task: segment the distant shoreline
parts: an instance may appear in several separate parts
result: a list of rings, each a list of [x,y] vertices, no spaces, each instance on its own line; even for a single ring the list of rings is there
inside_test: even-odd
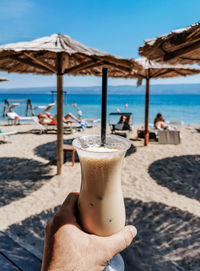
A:
[[[186,94],[195,94],[200,95],[200,84],[165,84],[161,85],[161,84],[156,85],[155,83],[150,86],[150,94]],[[51,87],[44,87],[10,88],[0,88],[0,94],[49,94],[52,90],[56,91],[56,85]],[[145,84],[137,88],[135,85],[120,85],[116,86],[110,85],[108,87],[108,94],[125,95],[137,95],[145,93]],[[77,87],[74,86],[64,87],[64,91],[67,91],[68,94],[88,94],[90,95],[101,94],[101,85],[97,86]]]

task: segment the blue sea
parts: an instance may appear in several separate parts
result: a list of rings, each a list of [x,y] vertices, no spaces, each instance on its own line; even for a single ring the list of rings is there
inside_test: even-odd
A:
[[[182,121],[186,124],[200,124],[200,95],[192,94],[165,95],[150,95],[149,118],[149,122],[153,122],[155,115],[159,112],[161,112],[166,120],[178,120]],[[95,94],[67,94],[66,100],[64,96],[64,114],[71,112],[76,115],[78,108],[82,110],[83,114],[83,118],[93,118],[98,119],[101,115],[101,95]],[[144,95],[126,95],[110,94],[108,97],[108,107],[107,109],[108,113],[115,112],[118,108],[122,112],[131,112],[133,115],[132,120],[133,124],[144,124],[144,105],[145,99]],[[8,94],[0,94],[0,120],[3,120],[2,116],[4,103],[4,99],[17,99],[11,103],[17,103],[19,99],[31,99],[33,106],[52,104],[52,96],[49,94]],[[14,109],[20,116],[25,116],[26,102],[19,101],[20,105]],[[56,112],[56,106],[51,111],[54,115]],[[77,104],[77,108],[72,106],[75,102]],[[35,113],[37,114],[42,110],[36,110]],[[125,104],[128,104],[128,108],[125,108]],[[116,120],[110,120],[111,122]]]

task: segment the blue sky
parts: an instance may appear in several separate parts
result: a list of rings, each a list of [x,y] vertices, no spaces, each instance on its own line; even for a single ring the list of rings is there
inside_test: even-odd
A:
[[[182,28],[199,21],[200,0],[194,0],[114,0],[29,0],[0,0],[0,44],[11,43],[21,41],[27,41],[57,33],[63,33],[84,44],[110,53],[118,56],[138,58],[138,47],[143,44],[144,39],[153,38],[159,35],[167,33],[178,28]],[[27,74],[21,74],[0,72],[0,77],[7,77],[11,82],[1,83],[1,88],[49,86],[56,86],[56,76],[43,76]],[[64,81],[64,86],[89,86],[101,84],[101,79],[96,77],[79,77],[65,76]],[[200,83],[200,76],[191,76],[184,78],[164,79],[152,80],[152,84],[183,83]],[[132,85],[136,83],[136,80],[113,79],[109,79],[109,84],[114,85]]]

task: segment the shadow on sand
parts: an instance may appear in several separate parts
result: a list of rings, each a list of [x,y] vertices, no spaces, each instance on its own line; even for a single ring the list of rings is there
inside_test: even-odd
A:
[[[12,157],[4,157],[0,159],[0,206],[6,205],[15,200],[17,200],[26,196],[38,189],[49,179],[52,177],[49,173],[49,166],[32,159],[27,159]]]
[[[137,151],[137,149],[132,143],[129,149],[128,149],[125,155],[125,157],[129,156]]]
[[[26,248],[36,256],[40,259],[42,259],[43,246],[44,234],[44,230],[46,225],[51,219],[59,207],[59,206],[55,207],[55,208],[44,211],[39,214],[35,216],[32,216],[26,219],[18,224],[14,224],[7,229],[5,233],[7,234],[17,242],[21,245]]]
[[[198,270],[200,263],[200,233],[199,229],[200,225],[200,219],[187,212],[181,211],[175,208],[172,208],[162,204],[153,202],[147,203],[126,198],[125,202],[127,214],[127,223],[135,225],[138,231],[137,236],[133,244],[122,253],[126,266],[125,271],[146,271],[150,270],[155,271],[165,271],[182,270],[186,271],[193,270]]]
[[[145,203],[127,198],[125,200],[127,216],[127,224],[132,224],[136,226],[138,230],[138,234],[135,240],[130,247],[125,250],[122,254],[126,265],[126,271],[147,271],[151,270],[156,271],[180,271],[199,270],[200,262],[200,234],[199,230],[200,224],[200,219],[187,212],[181,211],[175,208],[171,208],[165,205],[158,203]],[[29,245],[29,250],[38,257],[41,259],[42,255],[44,232],[44,228],[46,224],[52,217],[58,207],[51,210],[45,211],[36,216],[31,217],[23,221],[19,224],[10,226],[6,233],[20,240],[20,243],[26,247]]]
[[[34,149],[34,153],[39,156],[48,160],[51,165],[56,165],[56,141],[52,141],[54,142],[49,142],[45,144],[43,144],[39,146]],[[67,155],[65,162],[71,162],[72,160],[72,152],[68,152]],[[70,139],[64,140],[64,144],[71,145],[74,138]],[[75,162],[79,162],[78,156],[76,152],[75,157]]]
[[[39,146],[35,148],[34,153],[39,156],[48,160],[51,165],[56,165],[56,141],[53,141]],[[133,145],[131,145],[131,146],[127,151],[125,156],[129,156],[134,153],[136,152],[136,147]],[[68,152],[66,157],[65,162],[71,162],[72,160],[72,152]],[[75,139],[73,138],[71,139],[64,140],[64,144],[71,145],[72,145],[72,141]],[[75,158],[75,162],[79,162],[79,159],[76,151]]]
[[[193,199],[200,200],[200,155],[186,155],[184,156],[176,156],[171,158],[167,158],[160,160],[155,161],[149,168],[149,173],[154,180],[160,185],[169,188],[170,190],[178,193],[184,195]]]

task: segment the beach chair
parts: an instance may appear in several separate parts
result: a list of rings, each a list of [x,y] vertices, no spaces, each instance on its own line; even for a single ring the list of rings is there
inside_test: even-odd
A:
[[[12,141],[8,140],[8,138],[11,134],[12,135],[19,133],[17,131],[13,131],[5,132],[0,129],[0,142],[7,143],[5,142],[10,142]]]
[[[20,103],[14,103],[10,105],[9,106],[8,108],[11,113],[12,111],[12,110],[16,107],[20,105]]]
[[[156,141],[160,144],[174,144],[176,145],[181,143],[181,136],[180,131],[178,131],[176,127],[169,127],[169,129],[163,129],[159,130],[155,128],[154,124],[150,123],[149,124],[149,141]],[[139,129],[141,130],[137,130],[137,138],[144,138],[145,134],[144,129]]]
[[[101,122],[101,119],[95,119],[85,118],[87,119],[83,119],[82,122],[85,123],[86,123],[86,128],[92,128],[98,126],[100,126]]]
[[[158,141],[158,131],[155,127],[154,124],[150,123],[148,125],[149,137],[149,141]],[[141,128],[137,130],[137,137],[135,138],[140,139],[144,139],[145,137],[145,133],[144,126],[141,127]]]
[[[180,131],[176,130],[158,130],[158,143],[161,144],[172,144],[176,145],[181,143],[181,138]]]
[[[52,108],[55,104],[56,103],[51,103],[47,105],[41,105],[33,107],[33,110],[40,109],[44,109],[39,113],[45,113],[51,110]]]
[[[63,123],[63,129],[64,133],[70,133],[68,134],[74,133],[78,131],[84,131],[87,126],[86,123],[83,122],[79,123],[74,123],[68,122],[70,123]],[[38,129],[32,129],[32,132],[39,132],[40,134],[44,133],[48,134],[49,133],[57,133],[57,125],[55,124],[43,124],[39,123],[38,118],[37,121]]]
[[[8,122],[8,124],[16,124],[14,125],[21,124],[23,121],[23,123],[26,122],[31,122],[33,121],[33,117],[24,117],[17,114],[17,113],[13,111],[11,112],[7,112]]]
[[[168,129],[161,129],[159,130],[154,128],[155,130],[157,140],[159,144],[172,144],[176,145],[181,143],[181,134],[179,130],[178,130],[176,126],[180,126],[184,124],[183,123],[182,121],[174,120],[172,121],[166,121],[166,122],[169,126],[168,125]]]
[[[8,112],[7,115],[8,119],[8,123],[9,125],[11,121],[11,125],[12,124],[18,125],[16,124],[30,123],[32,122],[38,126],[39,129],[40,127],[40,131],[43,131],[44,129],[43,125],[40,124],[37,117],[23,117],[19,115],[15,112],[14,111],[12,112]]]
[[[79,123],[80,122],[75,123],[77,122],[70,122],[66,123],[68,122],[64,123],[63,127],[65,129],[63,130],[71,129],[73,133],[74,132],[79,131],[83,131],[88,127],[88,123],[84,120],[83,120]]]
[[[184,125],[184,122],[179,120],[166,120],[166,124],[174,126],[180,126]]]

